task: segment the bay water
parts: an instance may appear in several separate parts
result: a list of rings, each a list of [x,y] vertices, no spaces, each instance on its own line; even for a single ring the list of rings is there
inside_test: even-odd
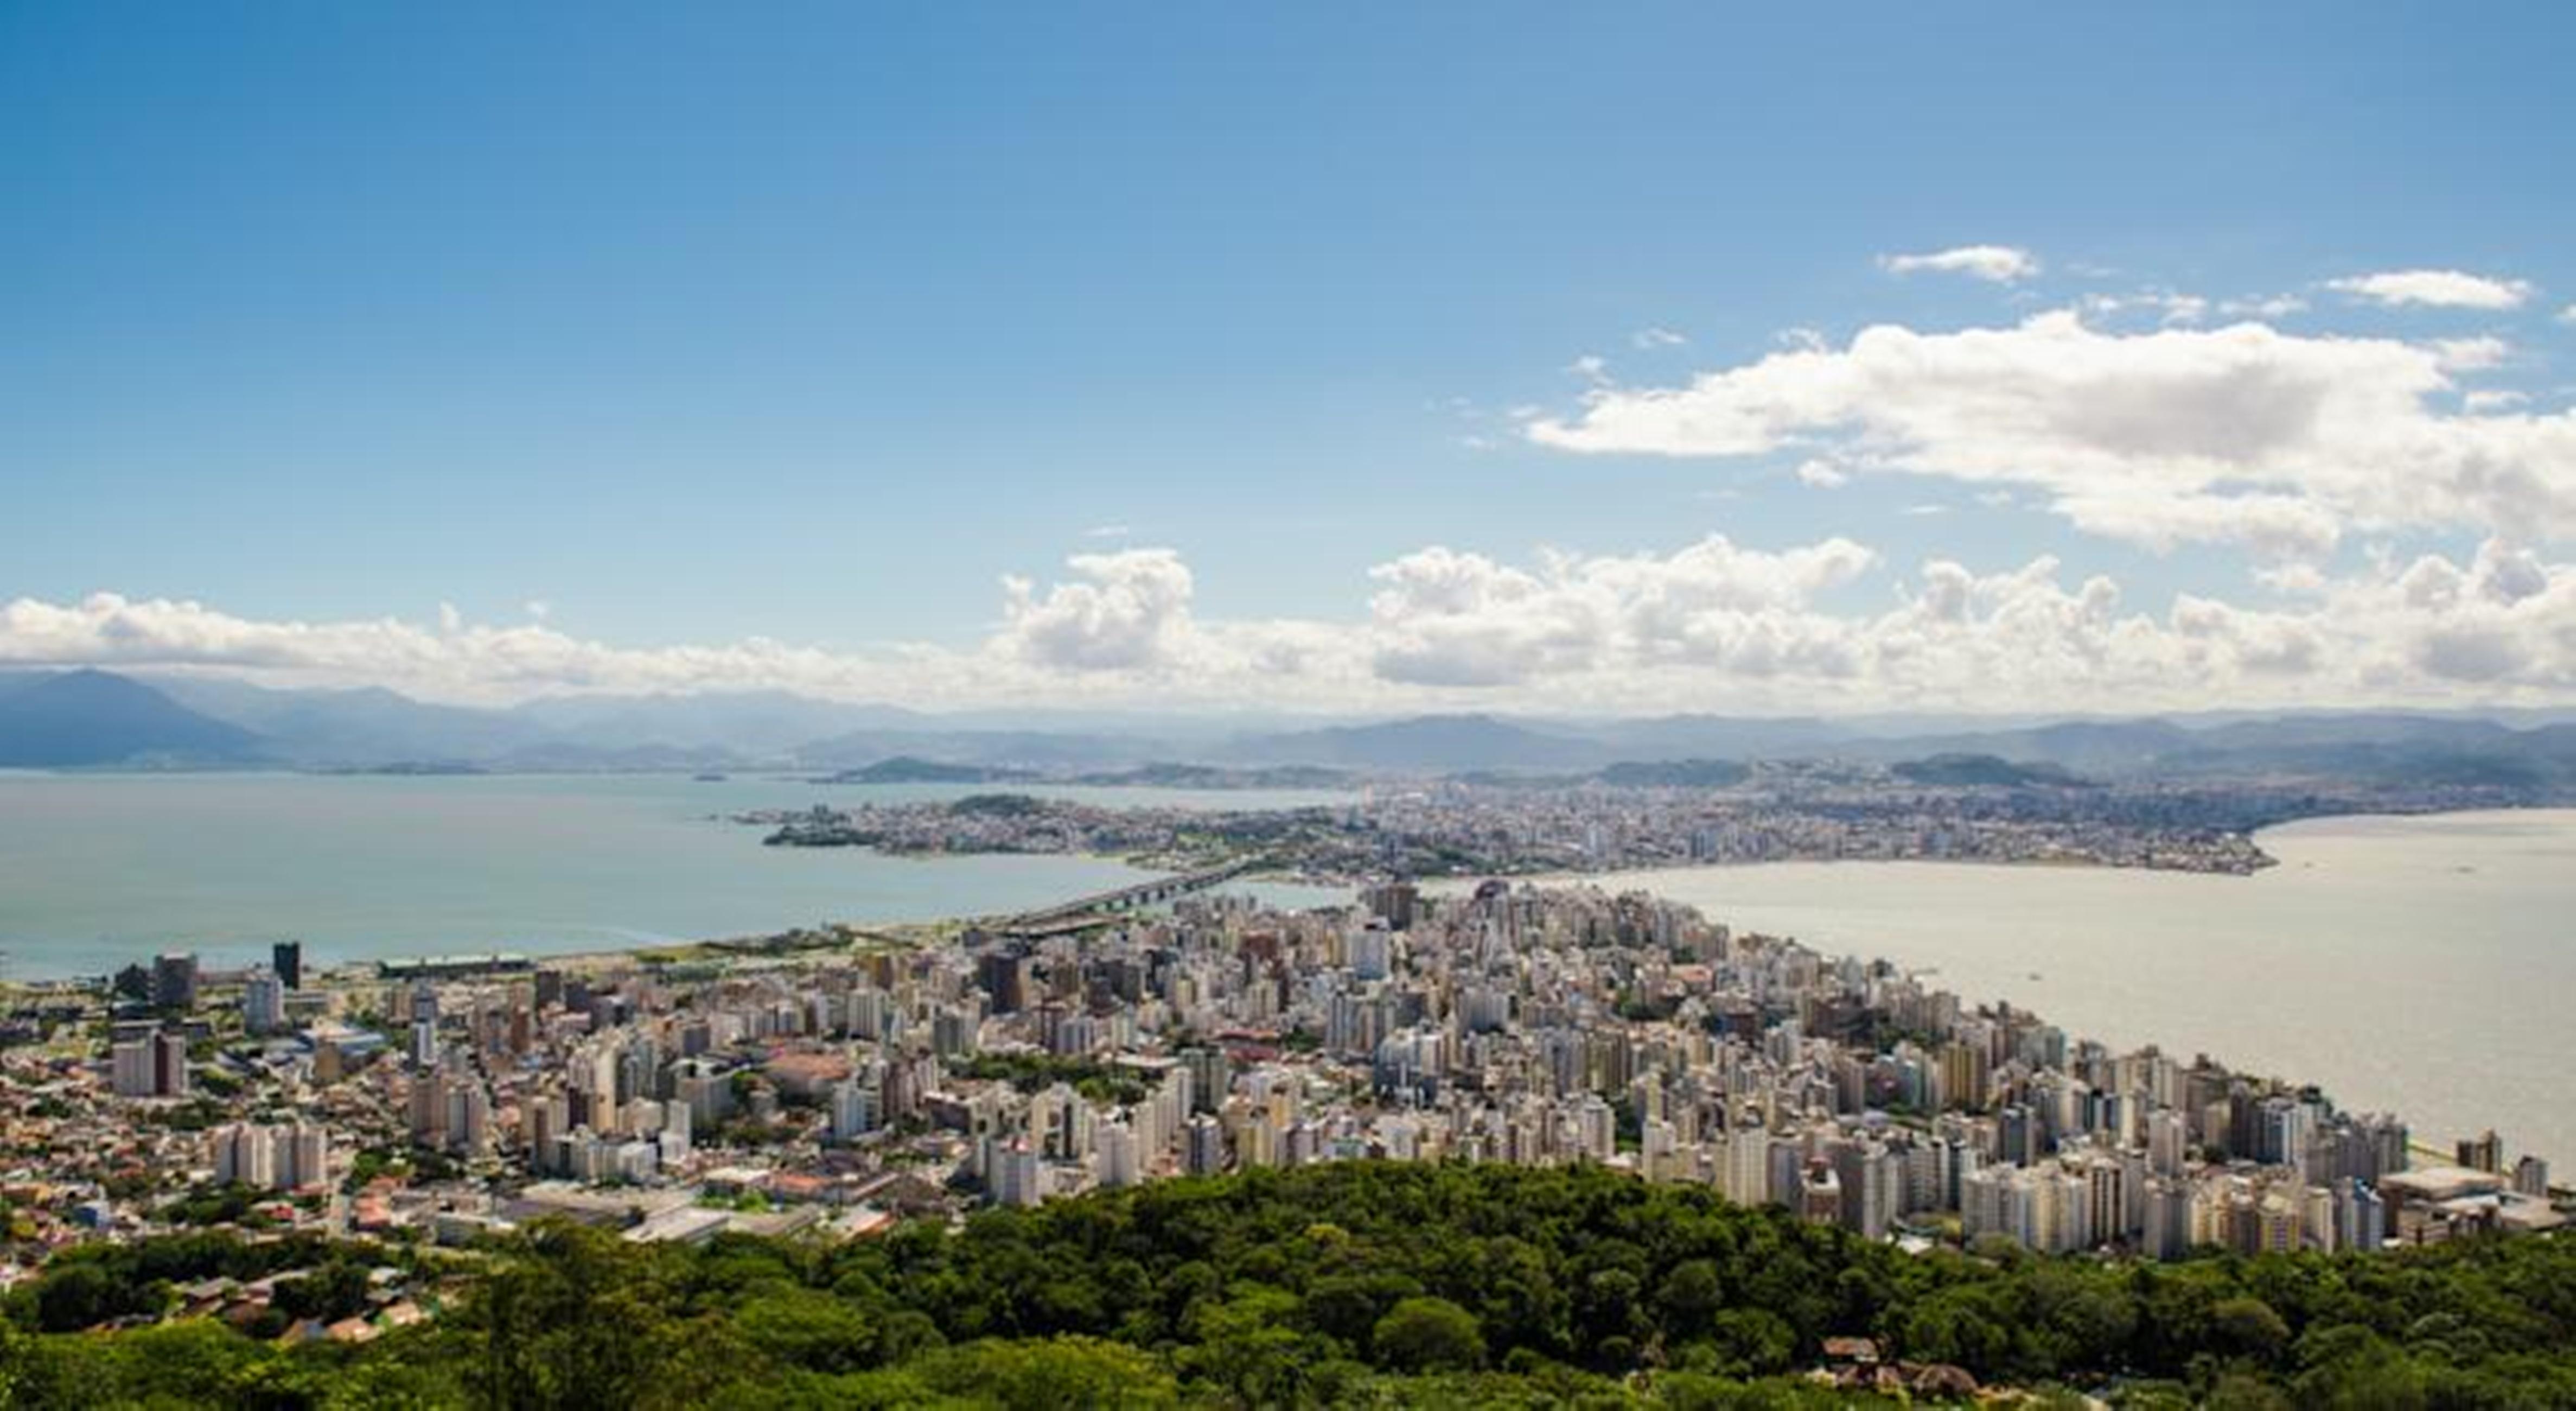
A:
[[[1619,873],[1591,880],[1680,899],[1739,929],[1792,935],[1828,953],[1887,957],[1977,1001],[2005,999],[2116,1047],[2148,1043],[2322,1086],[2346,1108],[2397,1111],[2435,1143],[2495,1126],[2509,1145],[2576,1168],[2576,1119],[2567,1042],[2576,1008],[2576,810],[2303,820],[2260,836],[2282,865],[2248,877],[2080,868],[1905,862],[1786,863]],[[1001,913],[1054,903],[1146,875],[1111,859],[1043,856],[888,857],[857,849],[773,849],[727,815],[755,809],[955,797],[983,789],[948,785],[843,786],[747,775],[703,783],[680,776],[0,775],[0,952],[12,977],[100,974],[166,949],[195,950],[216,965],[260,958],[273,939],[300,938],[316,963],[496,948],[543,954],[767,932],[826,921],[885,922]],[[1348,802],[1329,792],[1012,788],[1117,806],[1241,809]],[[1334,888],[1257,887],[1267,901],[1301,906],[1348,898]]]

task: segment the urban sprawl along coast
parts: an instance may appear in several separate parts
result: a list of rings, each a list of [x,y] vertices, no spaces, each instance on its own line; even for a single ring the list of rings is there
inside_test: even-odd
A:
[[[1984,757],[1954,756],[1885,767],[1837,761],[1689,762],[1627,767],[1605,778],[1380,780],[1345,805],[1234,810],[1172,807],[1116,807],[1000,790],[949,800],[758,810],[735,816],[779,847],[865,847],[892,853],[1084,853],[1126,855],[1147,864],[1185,870],[1256,853],[1270,869],[1343,882],[1383,876],[1470,877],[1793,860],[1943,860],[2129,867],[2242,875],[2272,864],[2248,834],[2264,825],[2315,813],[2456,807],[2480,801],[2474,791],[2296,786],[2094,783]]]
[[[292,942],[247,971],[215,972],[175,953],[96,985],[19,986],[6,1030],[8,1265],[13,1282],[63,1246],[221,1224],[275,1236],[371,1237],[375,1250],[461,1245],[546,1215],[609,1226],[635,1241],[702,1241],[726,1230],[864,1239],[896,1224],[1183,1175],[1357,1160],[1585,1164],[1703,1188],[1908,1248],[2013,1246],[2163,1261],[2208,1246],[2240,1251],[2369,1249],[2558,1227],[2547,1165],[2481,1134],[2428,1163],[2399,1116],[2341,1111],[2320,1088],[2145,1049],[2118,1054],[2014,1008],[1976,1005],[1885,962],[1824,955],[1787,938],[1748,934],[1654,896],[1495,881],[1449,895],[1381,881],[1350,905],[1289,913],[1228,895],[1185,897],[1161,912],[1073,914],[873,931],[844,928],[554,963],[474,955],[309,972]],[[263,1330],[358,1340],[436,1312],[442,1265],[410,1259],[325,1296],[290,1276],[190,1286],[171,1305]]]

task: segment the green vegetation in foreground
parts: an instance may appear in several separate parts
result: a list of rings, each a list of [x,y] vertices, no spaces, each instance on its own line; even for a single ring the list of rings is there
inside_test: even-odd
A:
[[[68,1253],[6,1299],[0,1386],[14,1406],[502,1407],[1823,1406],[1851,1399],[1797,1379],[1829,1335],[1875,1334],[1898,1356],[1960,1364],[1990,1384],[2086,1390],[2125,1406],[2576,1406],[2576,1243],[2529,1237],[2382,1256],[2213,1257],[2172,1267],[1899,1252],[1771,1211],[1730,1207],[1703,1189],[1650,1185],[1596,1170],[1345,1163],[1171,1183],[975,1217],[961,1230],[916,1223],[877,1241],[831,1246],[725,1237],[702,1249],[630,1245],[613,1234],[549,1224],[508,1240],[458,1280],[441,1319],[354,1347],[266,1342],[202,1320],[107,1333],[38,1332],[167,1306],[169,1284],[207,1267],[289,1268],[290,1256],[192,1235],[184,1250],[100,1246]],[[308,1303],[344,1305],[345,1277],[299,1291]]]

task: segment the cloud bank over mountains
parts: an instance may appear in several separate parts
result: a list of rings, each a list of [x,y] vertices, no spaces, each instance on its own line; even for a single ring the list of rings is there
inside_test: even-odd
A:
[[[2406,269],[2327,280],[2307,291],[2217,298],[2161,287],[2040,296],[2048,266],[2018,246],[1980,245],[1880,258],[1888,275],[1949,274],[1992,285],[2011,316],[1946,328],[1874,323],[1838,341],[1815,333],[1657,385],[1626,384],[1590,357],[1575,406],[1516,414],[1518,455],[1496,475],[1584,475],[1608,457],[1706,462],[1715,505],[1745,484],[1856,508],[1955,487],[1960,504],[1919,532],[1964,534],[1974,514],[2013,512],[2021,554],[1890,547],[1856,529],[1764,542],[1733,504],[1682,547],[1622,554],[1535,549],[1516,559],[1431,542],[1373,565],[1340,592],[1347,611],[1309,618],[1216,618],[1199,611],[1201,575],[1227,573],[1224,558],[1146,546],[1072,554],[1054,579],[1003,577],[996,619],[977,640],[837,649],[754,638],[700,645],[624,645],[592,640],[533,604],[526,621],[255,619],[193,601],[115,595],[0,603],[0,666],[101,666],[233,673],[285,685],[378,684],[430,699],[489,702],[556,693],[784,689],[829,698],[939,707],[1040,704],[1358,710],[1462,707],[1606,712],[2129,711],[2215,706],[2539,704],[2576,699],[2576,419],[2566,394],[2521,375],[2563,326],[2529,282],[2445,269]],[[2233,569],[2144,600],[2109,574],[2074,568],[2088,542],[2206,556]],[[1632,346],[1671,357],[1694,345],[1654,324]],[[2053,516],[2062,544],[2028,545],[2031,509]],[[2329,316],[2363,317],[2355,332],[2314,328]]]
[[[1350,710],[1475,706],[1636,713],[1672,711],[1847,713],[1886,709],[2127,711],[2235,705],[2465,704],[2576,699],[2576,567],[2492,537],[2462,560],[2433,552],[2340,578],[2287,572],[2281,602],[2254,607],[2184,592],[2161,608],[2130,604],[2109,576],[2075,577],[2053,556],[1991,574],[1938,558],[1890,576],[1888,602],[1854,611],[1825,603],[1881,563],[1873,549],[1840,537],[1778,551],[1747,550],[1714,535],[1668,555],[1546,556],[1523,566],[1438,546],[1372,569],[1373,590],[1352,620],[1204,620],[1194,613],[1191,570],[1169,549],[1082,556],[1068,581],[1006,588],[1003,622],[980,644],[837,652],[758,639],[706,646],[623,647],[581,638],[553,625],[398,621],[276,622],[242,618],[199,603],[97,595],[66,605],[23,599],[0,606],[0,664],[218,669],[284,685],[379,684],[431,699],[496,702],[561,691],[674,692],[776,688],[830,698],[941,707],[1054,704]]]

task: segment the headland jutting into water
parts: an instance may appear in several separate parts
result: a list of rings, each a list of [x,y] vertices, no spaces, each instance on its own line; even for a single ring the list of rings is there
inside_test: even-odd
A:
[[[1116,807],[1008,791],[953,799],[744,811],[735,820],[765,829],[771,846],[864,849],[904,855],[1000,853],[1116,855],[1160,870],[1195,870],[1253,856],[1282,874],[1352,883],[1376,876],[1471,877],[1635,870],[1690,864],[1860,860],[1928,860],[2122,867],[2245,875],[2274,862],[2250,837],[2259,828],[2298,818],[2362,812],[2410,813],[2497,806],[2519,797],[2486,787],[2294,782],[2099,782],[1988,757],[1949,756],[1888,766],[1846,762],[1694,762],[1626,768],[1576,780],[1504,777],[1380,781],[1341,806],[1243,809]]]

